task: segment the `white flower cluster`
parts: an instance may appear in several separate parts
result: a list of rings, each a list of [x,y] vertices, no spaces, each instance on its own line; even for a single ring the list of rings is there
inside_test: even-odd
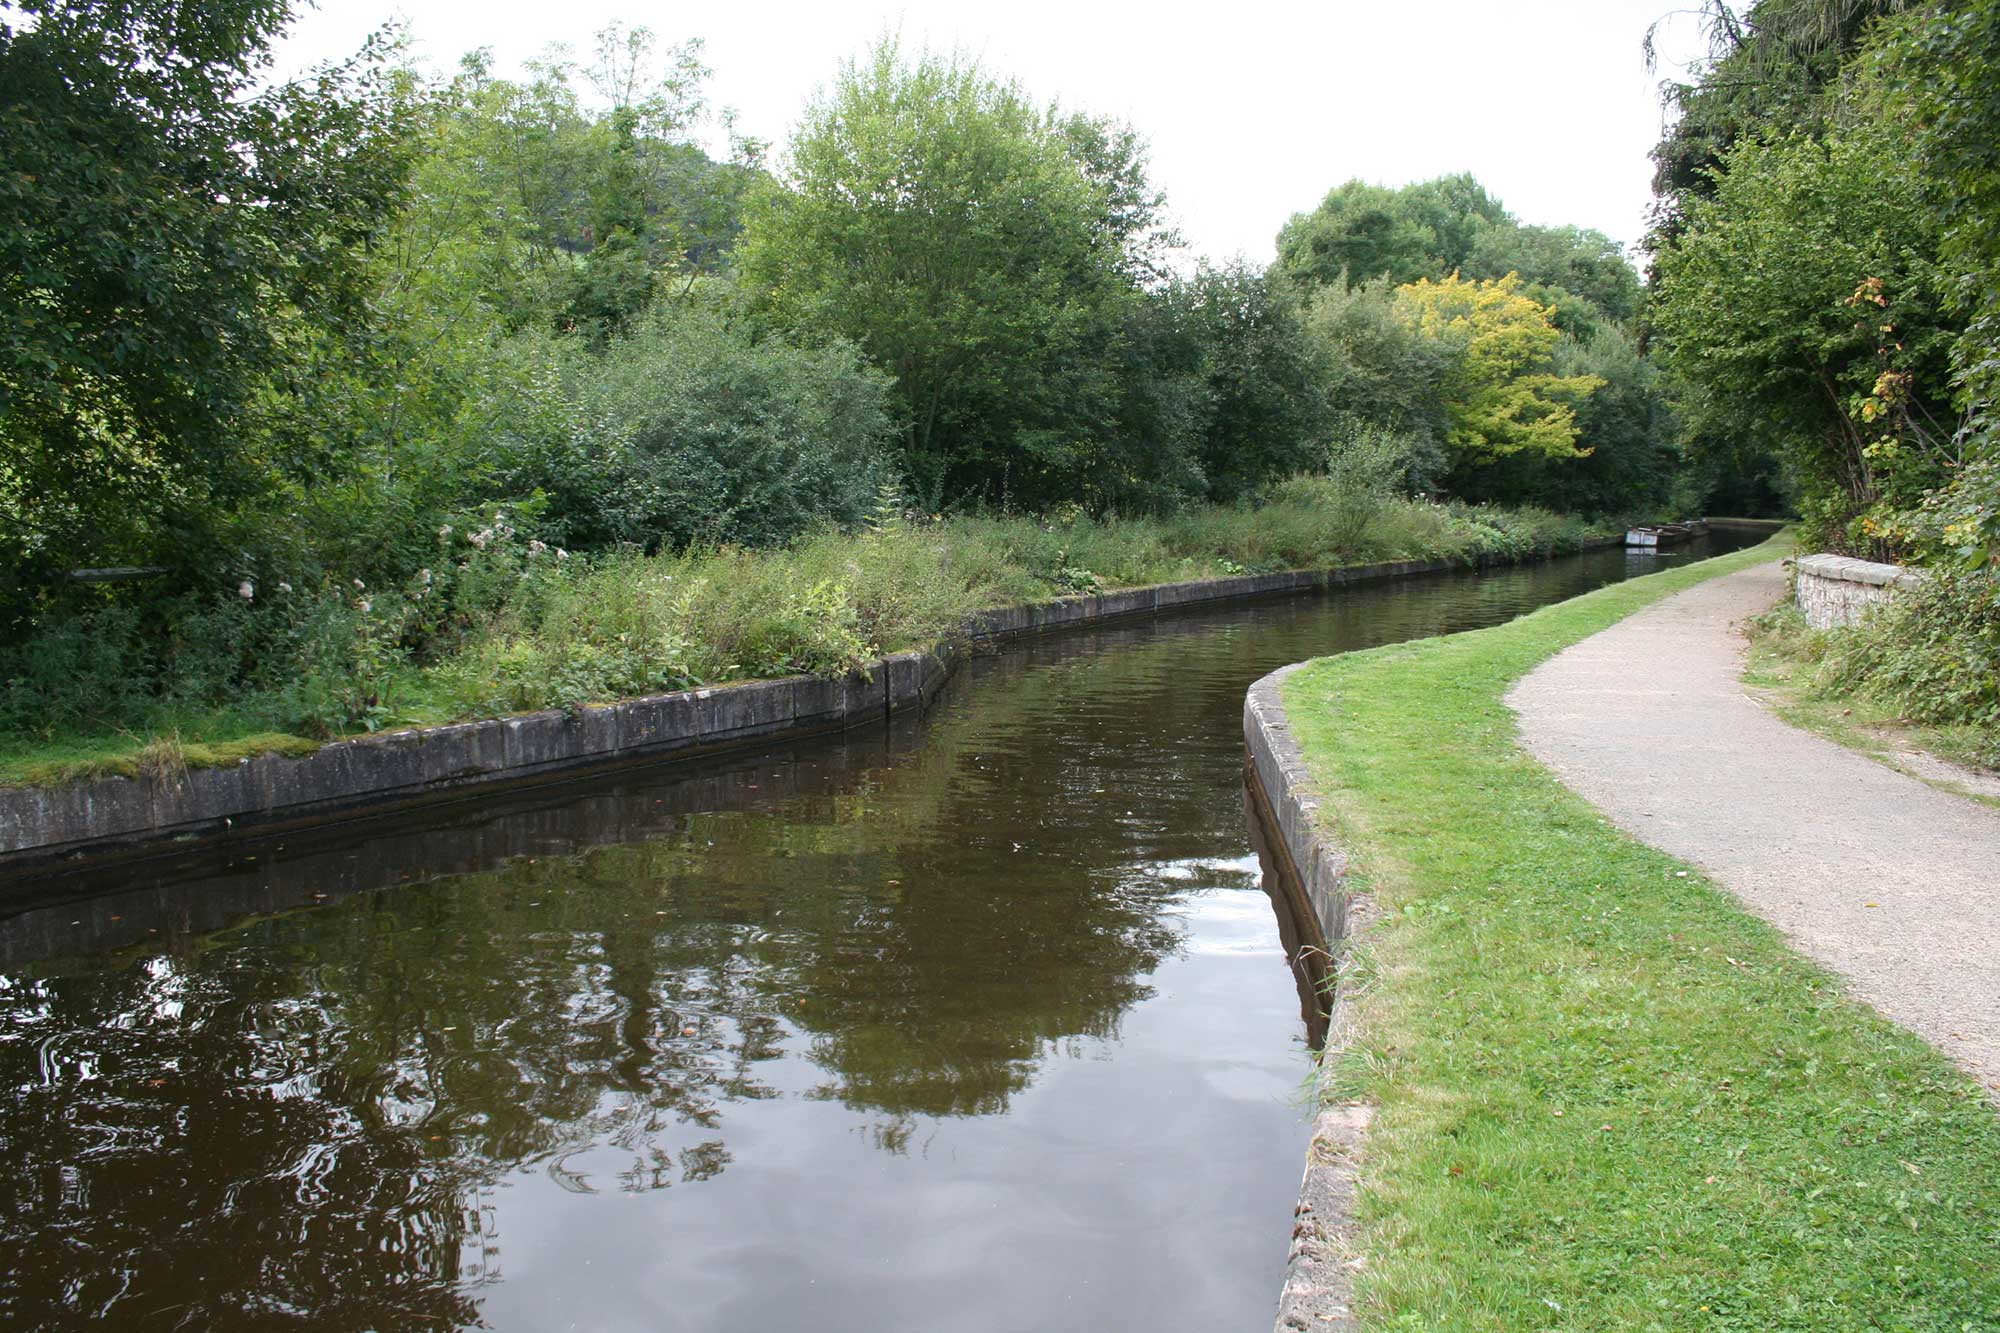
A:
[[[516,529],[506,522],[503,512],[496,510],[489,525],[468,535],[468,540],[475,546],[483,550],[490,542],[497,540],[503,542],[516,535]]]

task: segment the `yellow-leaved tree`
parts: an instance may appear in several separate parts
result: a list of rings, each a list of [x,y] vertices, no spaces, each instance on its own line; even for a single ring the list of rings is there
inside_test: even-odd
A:
[[[1443,385],[1449,422],[1448,445],[1467,459],[1486,460],[1521,453],[1539,453],[1553,458],[1582,457],[1591,451],[1577,448],[1576,405],[1605,382],[1591,375],[1564,376],[1554,373],[1554,354],[1561,334],[1552,322],[1553,310],[1524,294],[1517,274],[1490,281],[1465,280],[1455,273],[1439,281],[1425,279],[1397,288],[1397,305],[1419,334],[1446,347],[1452,368]]]

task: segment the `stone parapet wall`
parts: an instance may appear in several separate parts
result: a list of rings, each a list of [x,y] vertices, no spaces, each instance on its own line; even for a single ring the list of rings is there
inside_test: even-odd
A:
[[[1922,571],[1824,553],[1799,557],[1795,563],[1796,584],[1795,599],[1808,624],[1817,630],[1854,624],[1872,607],[1894,598],[1898,591],[1921,586],[1925,578]]]

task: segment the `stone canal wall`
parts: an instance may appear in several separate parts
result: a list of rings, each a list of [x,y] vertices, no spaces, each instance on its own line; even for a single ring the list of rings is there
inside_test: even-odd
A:
[[[1303,663],[1283,668],[1255,682],[1246,696],[1243,722],[1252,805],[1260,821],[1278,892],[1288,904],[1304,950],[1317,952],[1329,966],[1314,970],[1336,982],[1327,988],[1329,1015],[1322,1060],[1343,1048],[1351,1028],[1350,1002],[1338,983],[1343,947],[1366,925],[1370,903],[1349,889],[1346,853],[1323,832],[1316,819],[1321,804],[1291,732],[1281,697],[1282,684]],[[1352,1306],[1354,1212],[1361,1152],[1372,1108],[1359,1103],[1322,1108],[1317,1114],[1295,1214],[1285,1280],[1280,1296],[1276,1327],[1282,1333],[1304,1330],[1350,1330],[1356,1327]]]
[[[1799,557],[1795,563],[1795,599],[1808,624],[1817,629],[1855,624],[1870,608],[1889,600],[1900,590],[1921,586],[1925,576],[1921,571],[1829,554],[1816,554]]]
[[[799,677],[676,692],[599,706],[391,732],[327,745],[304,757],[264,755],[228,765],[139,778],[110,778],[51,788],[0,788],[0,873],[53,870],[80,857],[134,852],[254,830],[275,830],[472,794],[493,785],[554,782],[582,770],[716,752],[874,723],[893,714],[923,707],[951,675],[967,647],[1199,605],[1309,592],[1442,572],[1461,566],[1442,559],[1167,584],[986,611],[969,618],[953,645],[889,655],[846,679]]]

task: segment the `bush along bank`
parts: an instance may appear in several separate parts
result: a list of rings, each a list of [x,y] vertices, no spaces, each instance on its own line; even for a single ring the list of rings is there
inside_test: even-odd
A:
[[[1342,966],[1349,1040],[1322,1067],[1326,1099],[1372,1105],[1359,1210],[1358,1309],[1370,1327],[1453,1328],[1989,1329],[2000,1286],[1989,1261],[2000,1216],[2000,1122],[1978,1088],[1923,1043],[1842,996],[1838,985],[1696,872],[1624,836],[1520,750],[1504,693],[1540,661],[1675,590],[1783,553],[1777,543],[1602,590],[1493,629],[1319,660],[1290,675],[1281,694],[1327,829],[1374,897],[1375,920]]]
[[[329,740],[384,730],[560,708],[735,681],[806,674],[836,677],[877,656],[946,639],[965,618],[987,608],[1148,584],[1404,559],[1518,559],[1577,550],[1592,529],[1554,513],[1394,498],[1311,477],[1283,484],[1261,507],[1196,507],[1173,517],[1095,521],[1083,517],[912,519],[889,501],[859,531],[822,530],[781,548],[695,547],[674,554],[578,556],[525,535],[525,520],[498,510],[436,531],[434,558],[399,588],[374,588],[353,579],[308,587],[239,583],[176,611],[165,629],[117,604],[0,648],[0,785],[50,786],[97,776],[132,776],[234,762],[248,752],[298,753]]]
[[[133,760],[134,772],[55,785],[0,787],[0,861],[25,869],[189,838],[323,821],[365,806],[372,811],[460,794],[474,784],[547,782],[584,765],[647,762],[850,727],[925,704],[955,666],[961,646],[1202,603],[1322,589],[1521,558],[1505,549],[1488,549],[1469,557],[1394,561],[1331,568],[1205,578],[1050,599],[974,613],[923,648],[892,653],[856,668],[737,681],[725,688],[693,688],[467,722],[410,728],[318,746],[271,734],[198,749],[183,742],[153,744]],[[1582,545],[1610,545],[1616,537],[1582,538]]]
[[[1905,590],[1852,625],[1814,631],[1794,606],[1780,607],[1753,623],[1755,683],[1782,691],[1787,719],[1864,750],[1879,750],[1889,737],[1906,734],[1922,748],[1959,763],[2000,770],[2000,574],[1935,566],[1919,586]]]

